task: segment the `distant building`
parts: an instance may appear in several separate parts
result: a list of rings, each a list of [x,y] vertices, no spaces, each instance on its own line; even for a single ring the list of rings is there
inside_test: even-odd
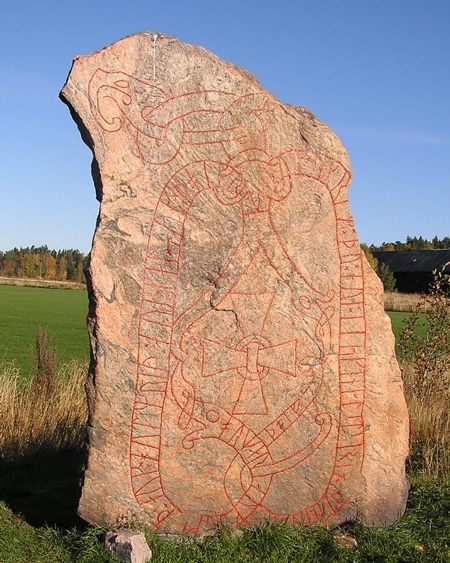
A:
[[[419,293],[428,292],[431,281],[432,282],[434,270],[440,271],[447,264],[445,272],[450,274],[450,249],[442,249],[438,250],[417,250],[395,251],[376,251],[372,253],[377,260],[387,265],[395,277],[397,291],[405,293]]]

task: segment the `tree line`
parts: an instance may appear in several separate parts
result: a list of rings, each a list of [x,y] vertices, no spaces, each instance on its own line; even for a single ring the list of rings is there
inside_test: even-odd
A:
[[[396,282],[393,274],[389,268],[384,263],[377,260],[372,253],[379,251],[395,251],[418,250],[429,250],[450,249],[450,237],[445,237],[441,240],[436,236],[431,241],[422,237],[411,237],[407,236],[405,242],[398,241],[394,242],[383,242],[380,246],[370,245],[370,247],[364,243],[360,245],[368,261],[383,283],[385,291],[396,291],[395,286]]]
[[[85,283],[84,268],[87,262],[88,256],[74,249],[65,250],[50,250],[46,245],[38,247],[33,246],[19,249],[15,248],[4,252],[0,250],[0,276],[7,277],[30,278],[64,281],[72,281],[81,283]]]
[[[33,246],[19,249],[15,248],[6,252],[0,251],[0,276],[7,277],[30,278],[37,278],[51,280],[63,280],[85,283],[84,268],[89,257],[75,249],[63,250],[50,250],[46,245],[38,247]],[[408,237],[405,242],[398,241],[394,242],[384,242],[379,246],[362,244],[361,247],[371,265],[382,281],[387,291],[395,291],[395,280],[390,270],[383,263],[379,263],[373,256],[372,252],[381,251],[427,250],[440,249],[450,249],[450,236],[440,239],[436,236],[431,241],[422,237]]]
[[[380,246],[370,245],[370,252],[381,251],[394,251],[417,250],[425,250],[450,249],[450,237],[446,237],[439,239],[436,235],[431,241],[422,237],[411,237],[407,236],[405,242],[398,241],[394,242],[383,242]]]

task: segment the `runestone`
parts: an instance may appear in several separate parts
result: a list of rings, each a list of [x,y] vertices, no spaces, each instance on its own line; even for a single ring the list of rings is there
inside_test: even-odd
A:
[[[142,33],[122,40],[90,56],[76,57],[61,95],[93,153],[93,176],[100,208],[88,270],[90,309],[88,320],[92,357],[87,387],[89,404],[88,455],[79,514],[90,522],[111,524],[124,518],[139,518],[163,533],[203,534],[219,525],[242,527],[269,521],[285,521],[292,525],[340,523],[353,518],[375,523],[391,523],[404,511],[408,488],[404,470],[408,439],[408,419],[389,320],[383,310],[382,285],[361,253],[347,198],[351,174],[348,156],[337,137],[306,109],[283,104],[262,88],[250,73],[223,61],[204,49],[158,33]]]

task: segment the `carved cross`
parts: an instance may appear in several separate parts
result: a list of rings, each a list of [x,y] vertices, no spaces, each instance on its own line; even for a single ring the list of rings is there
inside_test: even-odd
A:
[[[243,305],[248,305],[250,300],[255,305],[265,303],[264,310],[258,311],[260,320],[259,334],[254,332],[245,336],[233,347],[227,346],[226,344],[205,338],[203,342],[202,377],[210,377],[233,370],[242,378],[242,382],[236,403],[233,410],[233,414],[268,414],[268,410],[262,382],[270,370],[296,377],[296,341],[294,340],[273,345],[266,337],[262,336],[264,322],[273,301],[273,295],[269,294],[246,295],[244,300],[239,295],[233,294],[232,299],[239,320],[245,319],[245,313]],[[240,326],[249,325],[244,320]],[[251,329],[256,327],[253,321]]]

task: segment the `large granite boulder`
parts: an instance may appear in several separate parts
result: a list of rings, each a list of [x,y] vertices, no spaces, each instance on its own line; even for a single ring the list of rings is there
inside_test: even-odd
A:
[[[140,518],[166,533],[203,533],[217,525],[246,526],[269,520],[294,524],[337,523],[356,518],[375,523],[392,522],[404,511],[408,487],[404,472],[408,435],[408,420],[389,319],[383,311],[382,286],[361,253],[346,197],[351,175],[348,157],[338,138],[306,109],[282,104],[260,86],[251,74],[218,58],[206,50],[160,34],[144,33],[126,38],[86,57],[76,57],[61,95],[94,155],[93,173],[100,209],[88,271],[91,307],[89,319],[92,359],[88,390],[90,417],[88,433],[89,454],[79,512],[87,521],[110,524],[125,518]]]

